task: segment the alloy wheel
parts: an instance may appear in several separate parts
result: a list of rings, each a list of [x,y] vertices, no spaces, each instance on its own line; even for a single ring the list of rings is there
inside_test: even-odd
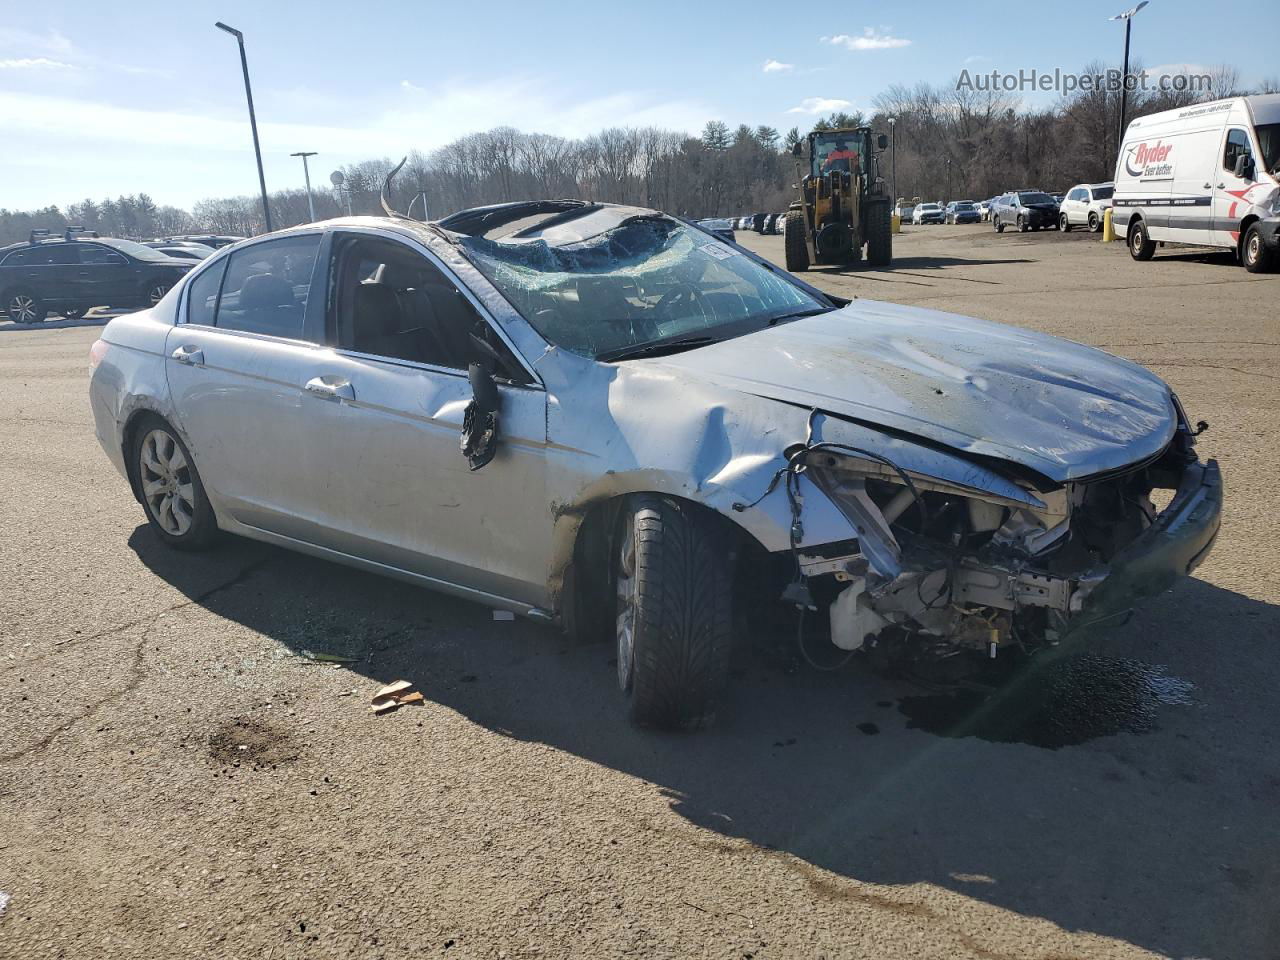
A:
[[[633,682],[634,660],[634,642],[638,603],[639,581],[637,571],[634,523],[631,518],[625,518],[615,577],[616,593],[617,673],[620,690],[630,692]]]
[[[11,320],[20,323],[33,323],[36,319],[36,306],[34,298],[26,294],[15,294],[10,300],[8,307],[8,313]]]
[[[153,306],[161,300],[167,292],[169,288],[162,284],[156,284],[149,289],[148,294],[148,299],[151,306]]]
[[[144,498],[152,516],[163,530],[172,536],[181,537],[191,529],[195,510],[194,489],[190,468],[181,446],[173,435],[162,429],[154,429],[145,436],[139,452],[139,478]]]

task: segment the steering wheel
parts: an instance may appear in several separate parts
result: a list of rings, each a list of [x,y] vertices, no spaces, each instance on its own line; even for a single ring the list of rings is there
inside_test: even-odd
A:
[[[687,281],[677,283],[661,295],[654,308],[655,312],[671,317],[673,311],[682,307],[688,309],[690,316],[694,307],[696,307],[698,316],[702,319],[704,327],[708,325],[709,315],[704,292],[696,285]]]

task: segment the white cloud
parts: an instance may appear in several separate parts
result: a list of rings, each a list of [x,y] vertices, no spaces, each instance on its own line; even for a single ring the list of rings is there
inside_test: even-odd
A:
[[[788,72],[794,70],[794,65],[789,63],[784,63],[774,59],[767,59],[763,66],[763,72],[767,73],[784,72]]]
[[[66,37],[56,30],[50,30],[45,33],[39,33],[18,28],[0,27],[0,48],[17,48],[23,53],[39,52],[64,55],[72,52],[72,44]]]
[[[991,58],[989,56],[981,55],[972,55],[965,58],[963,62],[965,64],[973,64],[985,62],[990,62]]]
[[[810,97],[802,100],[800,104],[785,111],[790,114],[819,114],[844,110],[853,106],[853,102],[843,99]]]
[[[34,58],[20,58],[0,59],[0,69],[74,69],[74,65],[44,57],[36,57]]]
[[[861,51],[899,48],[908,46],[913,42],[908,39],[894,37],[888,33],[888,28],[880,28],[866,27],[861,35],[855,36],[843,34],[839,35],[822,37],[820,41],[836,46],[842,46],[851,51]]]

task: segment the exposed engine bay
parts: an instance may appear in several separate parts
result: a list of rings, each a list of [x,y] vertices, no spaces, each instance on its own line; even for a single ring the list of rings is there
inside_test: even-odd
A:
[[[832,645],[847,652],[868,650],[887,643],[909,649],[912,657],[949,658],[970,650],[994,659],[1005,648],[1030,653],[1058,642],[1084,624],[1115,623],[1128,616],[1130,606],[1085,613],[1091,593],[1112,575],[1112,561],[1143,537],[1161,517],[1152,495],[1161,490],[1178,491],[1189,465],[1195,464],[1194,435],[1183,421],[1169,446],[1155,458],[1106,475],[1059,484],[1019,480],[1037,506],[910,473],[871,451],[812,441],[815,414],[810,417],[810,439],[788,450],[788,468],[775,478],[769,492],[783,484],[792,506],[794,544],[803,533],[803,500],[796,477],[806,476],[842,510],[861,535],[858,540],[794,550],[795,576],[782,597],[804,611],[826,612]],[[1179,573],[1184,575],[1207,549],[1205,545]],[[1185,508],[1186,495],[1179,495],[1169,506]]]

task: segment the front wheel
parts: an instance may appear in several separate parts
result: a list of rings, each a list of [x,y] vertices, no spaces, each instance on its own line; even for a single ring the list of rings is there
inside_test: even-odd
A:
[[[1246,270],[1252,273],[1262,273],[1269,272],[1275,268],[1276,255],[1266,249],[1259,225],[1255,223],[1251,225],[1246,232],[1242,243],[1241,258]]]
[[[1019,232],[1027,232],[1028,226],[1023,216],[1019,215],[1016,222]]]
[[[208,546],[217,534],[216,520],[201,480],[187,448],[171,426],[159,417],[149,416],[135,431],[131,451],[137,486],[149,524],[163,542],[178,549],[195,550]]]
[[[784,248],[786,268],[791,273],[807,271],[809,264],[809,257],[806,239],[806,225],[804,212],[800,210],[792,210],[787,213],[784,237]]]
[[[16,323],[34,323],[44,319],[47,312],[39,298],[31,291],[26,289],[18,289],[10,292],[5,299],[6,314],[10,320]]]
[[[1149,237],[1145,224],[1142,220],[1138,220],[1129,226],[1128,237],[1128,246],[1132,258],[1137,261],[1147,261],[1151,259],[1155,250],[1155,243]]]
[[[998,216],[993,218],[994,229],[998,233],[1004,233],[1005,226]]]
[[[1095,233],[1098,232],[1101,227],[1101,223],[1098,214],[1095,212],[1090,212],[1088,218],[1088,226],[1089,232]]]
[[[731,549],[718,518],[691,504],[654,494],[633,495],[621,516],[614,567],[616,598],[617,678],[632,720],[642,726],[673,728],[696,726],[710,718],[728,673],[731,638]]]
[[[867,222],[867,261],[870,266],[881,267],[890,265],[892,261],[892,215],[888,204],[878,203],[869,208]]]

